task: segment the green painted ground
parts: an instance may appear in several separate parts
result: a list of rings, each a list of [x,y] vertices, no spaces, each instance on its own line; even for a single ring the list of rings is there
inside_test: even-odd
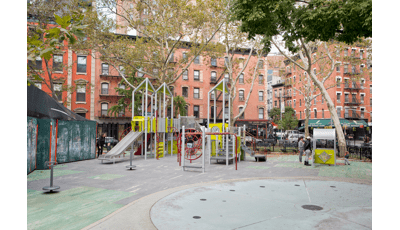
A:
[[[350,178],[365,179],[372,180],[372,165],[371,163],[361,162],[350,162],[351,165],[339,165],[335,166],[317,165],[316,168],[320,169],[318,176],[327,177],[341,177]],[[344,163],[344,161],[342,160],[338,160],[337,163]]]
[[[120,178],[125,176],[124,175],[112,174],[103,174],[99,175],[88,177],[89,178],[95,179],[106,180],[112,180],[116,178]]]
[[[313,168],[309,166],[305,166],[304,164],[299,162],[294,162],[296,163],[280,163],[275,165],[274,167],[284,167],[299,168],[309,169],[313,169]]]
[[[269,156],[268,155],[267,160],[272,162],[287,161],[297,161],[299,160],[299,156],[297,155],[283,155],[279,156]]]
[[[77,188],[71,189],[58,193],[46,194],[42,192],[28,189],[27,196],[27,215],[28,229],[80,229],[89,225],[110,214],[123,206],[122,204],[118,204],[112,203],[120,200],[135,195],[135,193],[124,192],[88,187],[79,187]]]
[[[43,179],[50,179],[50,174],[51,170],[35,170],[34,172],[30,173],[27,177],[27,181],[31,181]],[[68,170],[58,170],[54,169],[53,173],[53,177],[55,177],[67,175],[79,173],[83,172],[84,171]]]

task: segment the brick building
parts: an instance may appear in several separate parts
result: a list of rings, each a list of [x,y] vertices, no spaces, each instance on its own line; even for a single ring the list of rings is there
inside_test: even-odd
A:
[[[347,47],[342,50],[335,67],[334,72],[324,85],[330,87],[327,91],[334,104],[340,119],[345,119],[351,121],[357,121],[364,126],[368,125],[369,129],[361,128],[349,129],[347,133],[353,133],[360,137],[364,132],[370,134],[370,128],[372,125],[372,79],[368,73],[372,70],[372,65],[367,59],[366,49],[362,47]],[[286,106],[290,106],[296,111],[296,115],[300,122],[299,126],[304,126],[305,112],[305,105],[304,97],[295,91],[294,88],[299,88],[305,81],[301,82],[299,76],[307,73],[292,66],[294,65],[287,62],[286,71],[282,78],[283,82],[273,85],[273,107],[281,108],[280,101],[284,102]],[[320,94],[312,102],[309,119],[330,119],[330,113],[324,100]],[[316,65],[311,68],[318,72],[320,67]],[[358,65],[352,64],[351,60],[357,60]]]

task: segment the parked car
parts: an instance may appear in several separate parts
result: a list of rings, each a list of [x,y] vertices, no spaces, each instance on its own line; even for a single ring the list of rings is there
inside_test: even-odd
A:
[[[305,135],[303,134],[292,134],[290,135],[289,135],[288,139],[290,143],[293,143],[298,141],[298,138],[302,137],[305,138]]]

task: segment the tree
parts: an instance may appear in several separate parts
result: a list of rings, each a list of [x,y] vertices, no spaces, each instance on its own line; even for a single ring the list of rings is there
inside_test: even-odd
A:
[[[274,120],[272,121],[276,124],[278,124],[281,116],[281,112],[279,108],[275,107],[273,108],[272,108],[269,114],[269,116]]]
[[[54,85],[54,80],[61,80],[65,82],[65,79],[58,79],[54,76],[54,72],[60,69],[69,68],[61,63],[57,67],[54,63],[54,55],[66,50],[72,45],[76,43],[77,39],[84,38],[83,30],[86,26],[81,23],[83,19],[82,7],[78,1],[37,1],[28,1],[28,22],[27,45],[27,70],[28,76],[27,81],[29,85],[36,82],[44,83],[51,92],[51,96],[58,101],[62,99],[57,97]],[[62,90],[66,91],[73,92],[76,87],[69,87],[64,86]],[[42,60],[44,60],[44,69],[42,69]]]
[[[174,115],[177,116],[179,111],[179,115],[183,116],[187,116],[186,102],[184,97],[178,95],[174,97]]]
[[[283,38],[288,44],[287,47],[291,52],[296,52],[295,47],[290,44],[299,39],[305,39],[305,42],[318,40],[322,41],[326,41],[334,40],[351,44],[358,41],[363,37],[372,37],[372,0],[270,0],[237,0],[233,8],[236,18],[242,21],[242,30],[248,32],[250,37],[260,34],[270,37],[276,36],[282,31],[286,32]],[[272,44],[266,40],[269,45]]]
[[[372,0],[354,0],[344,1],[316,0],[304,1],[288,0],[284,1],[272,0],[267,1],[255,0],[238,0],[234,8],[236,18],[242,21],[242,30],[249,33],[250,37],[260,34],[266,37],[265,41],[266,47],[270,47],[272,44],[294,64],[301,69],[307,72],[312,81],[319,90],[327,102],[328,107],[337,132],[340,152],[343,154],[346,147],[344,136],[333,102],[327,93],[324,84],[333,71],[335,64],[326,42],[333,40],[344,42],[348,44],[355,42],[359,42],[363,37],[372,37]],[[321,46],[325,48],[325,58],[330,60],[330,67],[327,74],[318,78],[311,67],[318,60],[312,60],[312,51],[315,46]],[[302,63],[301,65],[288,55],[283,52],[278,43],[273,37],[278,35],[281,36],[285,47],[292,53],[298,53]]]
[[[160,0],[148,1],[136,0],[128,1],[100,0],[97,6],[99,10],[95,12],[91,12],[91,16],[88,20],[88,24],[93,25],[85,29],[90,38],[91,47],[100,53],[100,59],[117,69],[120,74],[124,79],[124,75],[119,69],[120,65],[128,72],[136,71],[140,75],[150,77],[156,86],[165,82],[169,85],[174,84],[194,61],[198,57],[216,48],[213,42],[216,33],[220,30],[221,26],[217,19],[220,10],[219,1],[213,0],[199,0],[194,4],[185,0]],[[178,55],[178,50],[184,48],[186,56]],[[127,36],[131,33],[135,36]]]
[[[285,111],[282,115],[282,120],[279,120],[278,123],[278,128],[281,129],[287,130],[291,130],[297,127],[298,123],[298,119],[297,118],[294,114],[295,114],[294,108],[286,106],[288,107],[285,107]]]

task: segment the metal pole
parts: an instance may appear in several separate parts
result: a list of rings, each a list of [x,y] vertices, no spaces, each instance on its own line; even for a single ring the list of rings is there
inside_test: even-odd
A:
[[[202,133],[202,171],[204,174],[205,170],[205,151],[206,153],[205,148],[205,127],[203,126],[201,127]]]
[[[156,91],[154,97],[155,102],[155,106],[154,110],[155,110],[154,114],[156,125],[155,123],[156,128],[155,126],[154,137],[154,150],[155,148],[154,152],[155,156],[154,154],[156,161],[157,159],[157,150],[158,152],[157,143],[157,135],[158,129],[158,125],[157,121],[158,122],[157,118],[158,114],[157,102],[158,98],[157,96],[157,92]]]
[[[173,137],[173,117],[174,113],[173,115],[174,109],[173,104],[173,100],[174,98],[172,94],[171,99],[171,118],[170,122],[171,126],[170,132],[171,140],[171,156],[173,156],[173,140],[174,142]]]
[[[145,155],[145,160],[147,160],[147,135],[148,131],[147,126],[148,128],[147,122],[148,124],[147,111],[148,95],[148,81],[146,78],[146,91],[145,95],[146,99],[145,100],[145,106],[144,104],[145,108],[145,149],[144,147]]]
[[[214,124],[216,124],[216,100],[217,90],[214,90],[214,106],[213,111],[214,109],[213,113],[214,111]]]
[[[185,149],[185,126],[182,126],[182,139],[181,154],[181,159],[182,171],[185,171],[184,167],[185,165],[184,159]]]
[[[167,130],[166,129],[167,126],[165,117],[166,115],[166,99],[165,90],[165,86],[164,84],[163,91],[163,121],[164,125],[163,140],[163,156],[165,156],[166,155],[165,150],[166,143],[165,142],[165,138],[166,134],[165,136]]]
[[[207,97],[207,126],[210,127],[210,113],[209,115],[210,104],[209,99],[210,101],[210,92],[208,92]]]
[[[241,127],[239,127],[238,130],[238,136],[241,137]],[[239,163],[240,161],[240,156],[239,158]],[[240,142],[239,143],[240,145]],[[236,148],[237,148],[237,147],[236,146]],[[241,156],[241,153],[240,154]]]

